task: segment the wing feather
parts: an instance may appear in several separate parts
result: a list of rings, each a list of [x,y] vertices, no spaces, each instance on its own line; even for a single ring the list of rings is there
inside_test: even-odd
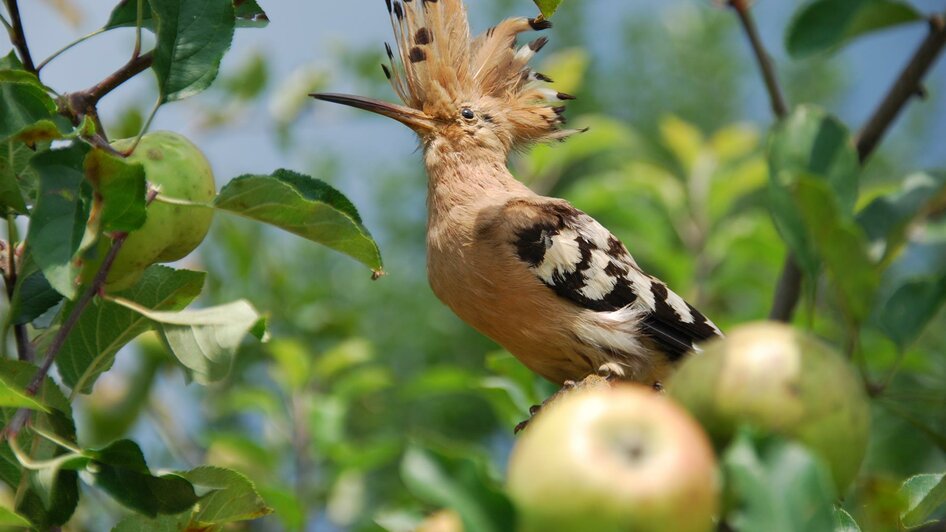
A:
[[[610,312],[634,305],[644,311],[640,330],[662,348],[671,360],[676,360],[692,349],[695,343],[720,334],[719,329],[707,318],[657,279],[643,272],[620,241],[594,219],[563,201],[553,200],[537,205],[542,214],[516,233],[514,244],[517,255],[545,285],[559,296],[587,309],[600,312]]]

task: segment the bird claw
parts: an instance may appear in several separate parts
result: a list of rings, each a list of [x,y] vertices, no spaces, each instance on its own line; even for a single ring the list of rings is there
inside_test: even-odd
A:
[[[533,418],[540,412],[542,408],[562,395],[579,387],[579,383],[572,380],[567,380],[563,382],[561,389],[556,392],[546,399],[539,405],[532,405],[529,409],[530,418],[517,424],[514,429],[514,434],[517,434],[524,429]]]

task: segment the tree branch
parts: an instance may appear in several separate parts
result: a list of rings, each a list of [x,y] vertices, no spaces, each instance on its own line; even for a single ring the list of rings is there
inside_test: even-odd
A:
[[[102,136],[103,144],[107,145],[107,138],[99,120],[97,106],[102,98],[133,77],[150,67],[153,62],[153,51],[142,55],[135,55],[124,65],[100,82],[85,90],[67,94],[63,98],[66,107],[60,111],[71,119],[73,123],[78,124],[82,116],[88,116],[94,121],[98,133]]]
[[[780,120],[788,115],[788,105],[778,82],[776,71],[770,56],[765,49],[750,11],[747,0],[729,0],[729,5],[737,14],[750,43],[768,93],[772,110],[775,116]],[[787,322],[791,319],[801,294],[802,273],[793,254],[789,253],[785,259],[777,285],[769,319]]]
[[[36,396],[56,357],[84,311],[95,296],[103,291],[107,277],[128,235],[127,233],[119,233],[114,236],[114,240],[103,262],[91,284],[81,296],[56,334],[46,352],[43,362],[26,388],[25,393],[29,396]],[[13,417],[8,425],[0,435],[0,439],[15,437],[29,419],[30,409],[20,409]],[[150,205],[157,195],[157,189],[150,189],[146,199],[146,205]]]
[[[946,14],[930,16],[929,24],[930,32],[917,49],[886,95],[858,135],[856,146],[860,161],[862,165],[872,153],[900,112],[912,96],[922,94],[921,81],[934,63],[946,44]]]
[[[10,36],[12,44],[17,50],[24,67],[28,72],[36,73],[36,69],[33,62],[26,40],[18,7],[17,0],[5,0],[5,4],[11,18],[12,32]]]
[[[747,0],[729,0],[729,5],[737,14],[748,38],[768,92],[772,109],[777,118],[784,118],[788,113],[788,107],[779,84],[774,66],[770,56],[765,49],[750,11]]]

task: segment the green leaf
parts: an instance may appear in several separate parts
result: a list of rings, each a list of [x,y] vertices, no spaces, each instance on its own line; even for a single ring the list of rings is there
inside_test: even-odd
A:
[[[878,259],[891,256],[898,252],[906,240],[906,234],[911,224],[926,215],[929,211],[946,206],[946,171],[930,171],[911,174],[902,180],[901,188],[890,194],[878,197],[858,213],[857,221],[864,229],[868,237],[872,252]]]
[[[833,502],[835,495],[832,479],[826,466],[799,444],[778,438],[756,441],[742,430],[723,453],[722,463],[728,499],[734,502],[728,522],[736,530],[798,531],[805,530],[833,530],[835,525]]]
[[[55,363],[65,383],[82,393],[89,393],[99,375],[110,368],[119,349],[136,337],[150,328],[151,322],[136,312],[110,301],[95,299],[81,316],[73,331],[68,337]],[[178,310],[184,308],[199,295],[205,277],[205,273],[182,270],[176,270],[163,266],[153,265],[146,270],[142,278],[135,286],[117,295],[149,308],[160,310]],[[72,305],[65,307],[64,312],[69,313]]]
[[[87,214],[81,196],[81,187],[84,181],[82,164],[89,147],[77,141],[68,148],[37,153],[29,163],[39,176],[39,189],[36,205],[33,211],[27,237],[34,259],[53,288],[70,299],[76,297],[77,289],[75,281],[77,270],[72,258],[79,249],[87,219]]]
[[[186,472],[179,472],[180,476],[191,482],[195,487],[213,490],[201,497],[200,504],[191,517],[190,521],[191,527],[204,527],[240,521],[253,520],[272,513],[272,508],[268,507],[257,491],[253,483],[245,476],[235,471],[220,467],[202,466]]]
[[[253,331],[262,318],[253,306],[244,299],[219,306],[175,312],[155,310],[131,301],[115,298],[115,302],[155,322],[158,332],[179,361],[189,370],[189,374],[199,383],[206,384],[222,380],[229,374],[237,349],[245,336]]]
[[[49,412],[49,409],[34,397],[26,394],[25,386],[21,386],[14,382],[9,382],[0,372],[0,407],[9,408],[26,408],[45,412]]]
[[[105,30],[121,27],[135,27],[137,24],[137,12],[138,0],[121,0],[112,11],[108,20],[103,28]],[[149,0],[143,0],[142,7],[142,27],[153,31],[154,21],[152,9]]]
[[[23,70],[24,66],[17,56],[16,51],[11,49],[9,53],[6,56],[0,57],[0,70]]]
[[[15,490],[24,489],[17,501],[15,512],[29,519],[39,530],[61,525],[70,519],[78,500],[78,477],[75,471],[56,468],[47,468],[40,471],[28,471],[22,468],[6,441],[0,443],[0,479]],[[21,448],[30,450],[32,459],[39,461],[52,460],[68,451],[34,434],[36,430],[54,434],[65,441],[75,442],[75,431],[70,404],[53,380],[47,376],[34,399],[46,407],[44,411],[35,412],[30,430],[25,430],[20,433],[17,440]],[[4,382],[20,390],[26,389],[39,368],[27,362],[11,360],[0,360],[0,374]],[[16,408],[0,408],[0,426],[5,426],[14,414]]]
[[[867,33],[924,19],[923,15],[907,2],[892,0],[815,0],[799,8],[793,16],[786,33],[786,48],[791,56],[798,59],[818,53],[836,50],[858,37]]]
[[[234,0],[234,7],[237,27],[255,27],[259,28],[267,26],[269,22],[267,15],[259,5],[256,0]]]
[[[0,143],[0,211],[9,209],[18,214],[28,214],[28,206],[35,201],[38,184],[38,176],[29,164],[30,159],[35,152],[23,143],[10,138],[4,142]]]
[[[181,512],[190,508],[199,500],[190,482],[178,475],[169,475],[155,476],[151,474],[140,448],[132,440],[119,440],[100,450],[87,451],[94,461],[86,468],[94,480],[94,485],[107,492],[117,501],[131,509],[152,517],[158,514],[172,514]]]
[[[141,227],[146,219],[146,201],[145,197],[146,185],[143,165],[136,163],[129,163],[100,149],[93,149],[86,157],[84,164],[85,176],[95,189],[93,211],[100,216],[101,229],[108,232],[117,231],[129,232]]]
[[[32,322],[62,300],[63,296],[53,289],[41,271],[34,267],[30,269],[24,268],[20,275],[11,301],[10,316],[11,324],[20,325]],[[29,263],[23,262],[27,265],[32,265],[32,259]]]
[[[233,0],[236,22],[236,27],[266,27],[270,21],[256,0]],[[135,27],[137,23],[137,0],[122,0],[113,10],[108,21],[103,29],[107,30],[120,27]],[[143,0],[142,27],[153,31],[154,22],[152,10],[149,0]]]
[[[221,190],[215,201],[215,207],[259,221],[271,224],[292,233],[344,253],[365,264],[379,276],[382,271],[382,260],[378,246],[364,226],[355,208],[345,196],[325,182],[281,168],[270,176],[258,175],[245,175],[234,179]]]
[[[0,527],[21,527],[28,528],[31,524],[26,518],[0,505]]]
[[[0,70],[0,140],[6,140],[40,121],[52,119],[56,109],[56,104],[33,74],[24,71],[14,70]]]
[[[832,532],[861,532],[861,529],[855,520],[847,511],[840,507],[834,507],[835,526]]]
[[[167,0],[153,5],[154,12],[158,20],[156,45],[153,66],[157,78],[161,103],[178,100],[197,94],[207,88],[216,78],[221,60],[231,44],[235,24],[233,3],[229,0]]]
[[[912,242],[882,275],[871,322],[902,349],[907,347],[914,341],[937,314],[938,310],[946,300],[946,240]]]
[[[806,230],[806,238],[813,243],[819,258],[824,264],[845,314],[856,323],[862,323],[870,312],[873,299],[879,282],[877,274],[868,255],[866,238],[858,225],[842,213],[828,184],[817,178],[803,176],[794,178],[793,195]]]
[[[482,532],[515,530],[514,510],[511,503],[498,487],[487,471],[484,460],[479,460],[467,453],[459,454],[412,446],[407,449],[401,464],[401,477],[408,489],[417,497],[436,506],[455,510],[461,517],[465,530],[474,530]]]
[[[534,0],[536,4],[539,8],[542,15],[546,18],[550,18],[559,7],[563,0]]]
[[[112,532],[180,532],[187,529],[188,519],[187,514],[179,514],[177,515],[162,515],[152,518],[140,515],[131,515],[121,520],[116,526],[112,528]]]
[[[931,518],[935,512],[946,504],[946,474],[921,474],[911,477],[905,481],[901,487],[900,492],[908,502],[907,507],[901,515],[902,525],[908,528],[920,527],[936,520]]]
[[[852,211],[857,197],[859,168],[857,156],[848,131],[842,123],[822,110],[812,106],[800,106],[788,117],[776,125],[771,136],[768,151],[770,173],[769,188],[770,208],[775,224],[786,243],[794,253],[804,271],[811,277],[817,274],[819,264],[814,244],[808,237],[805,227],[792,196],[793,185],[798,177],[804,175],[816,175],[829,185],[839,205],[841,214],[847,217]]]

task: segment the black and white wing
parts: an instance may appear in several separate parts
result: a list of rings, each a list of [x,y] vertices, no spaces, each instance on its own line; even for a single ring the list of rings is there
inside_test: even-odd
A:
[[[515,236],[515,249],[519,257],[541,281],[558,295],[590,310],[608,312],[634,307],[641,311],[640,332],[648,336],[675,361],[692,349],[695,343],[721,334],[718,328],[707,318],[657,279],[643,272],[622,243],[597,221],[563,201],[553,200],[539,205],[542,215],[531,225],[519,230]]]

